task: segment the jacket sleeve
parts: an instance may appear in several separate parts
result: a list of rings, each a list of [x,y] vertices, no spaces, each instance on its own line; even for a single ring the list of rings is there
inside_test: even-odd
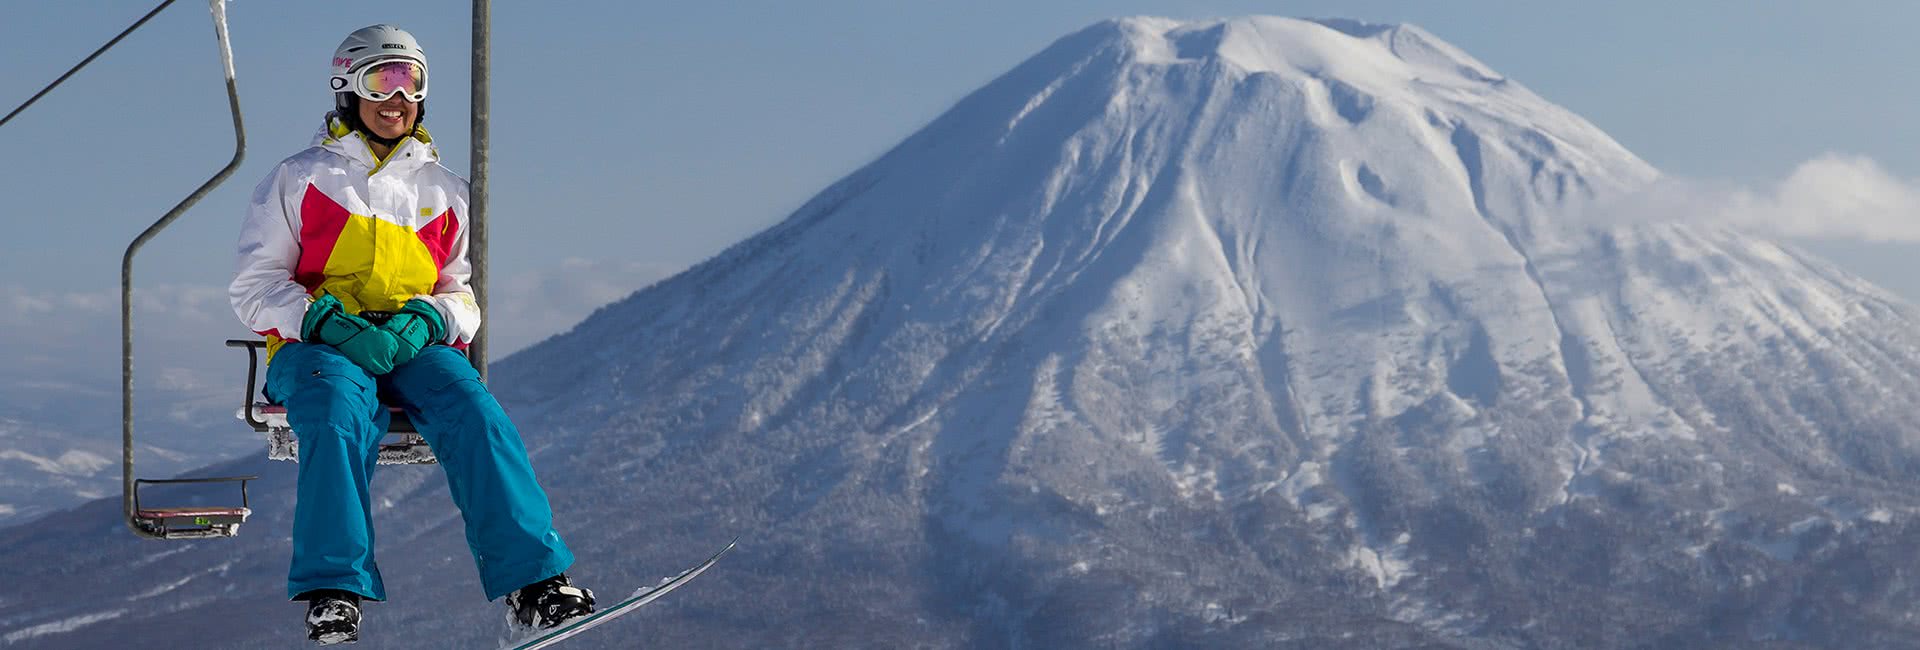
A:
[[[471,288],[472,266],[469,256],[469,223],[462,221],[431,295],[418,297],[432,303],[440,313],[447,330],[445,342],[450,345],[462,345],[471,343],[481,326],[482,315]],[[468,189],[465,182],[458,182],[456,218],[465,220],[468,206]]]
[[[297,204],[288,190],[288,167],[283,163],[255,188],[239,237],[235,277],[229,287],[229,297],[236,314],[244,325],[257,333],[298,341],[306,307],[311,301],[306,289],[293,280],[300,252],[298,236],[301,226]]]

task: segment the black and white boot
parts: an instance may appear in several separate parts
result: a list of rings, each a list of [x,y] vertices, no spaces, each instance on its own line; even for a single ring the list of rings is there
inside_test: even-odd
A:
[[[526,586],[509,594],[506,600],[513,622],[521,628],[544,629],[556,627],[574,619],[592,614],[594,610],[594,599],[591,590],[573,586],[565,573]]]
[[[303,593],[300,598],[309,601],[306,620],[310,639],[320,645],[329,645],[357,642],[359,625],[361,620],[360,595],[349,592],[329,589]]]

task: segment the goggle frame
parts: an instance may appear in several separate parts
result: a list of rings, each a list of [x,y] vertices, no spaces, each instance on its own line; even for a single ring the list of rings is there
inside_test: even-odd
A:
[[[382,102],[399,93],[409,101],[416,103],[424,101],[430,88],[430,74],[426,65],[412,58],[398,57],[388,57],[373,60],[362,64],[342,75],[330,75],[330,86],[334,92],[352,92],[357,96],[367,101]],[[367,80],[373,71],[391,63],[404,63],[419,68],[420,91],[412,92],[398,88],[385,93],[378,93],[367,86]]]

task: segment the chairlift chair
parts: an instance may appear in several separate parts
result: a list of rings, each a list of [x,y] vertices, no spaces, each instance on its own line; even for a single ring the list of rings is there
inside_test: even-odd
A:
[[[181,484],[227,482],[239,482],[242,498],[240,507],[201,506],[150,508],[141,504],[138,489],[134,495],[134,521],[136,526],[150,536],[168,539],[190,539],[233,536],[251,513],[247,493],[247,482],[258,477],[235,477],[184,479],[136,479],[136,484]]]
[[[137,237],[127,248],[122,265],[122,322],[123,508],[127,525],[140,537],[156,539],[190,539],[233,536],[251,513],[246,485],[258,476],[157,479],[136,479],[133,467],[134,453],[132,381],[132,260],[144,244],[237,170],[244,156],[245,139],[223,0],[209,0],[225,78],[236,143],[235,155],[228,164]],[[263,340],[227,340],[228,347],[245,347],[250,355],[246,391],[238,417],[269,438],[269,459],[297,460],[297,440],[287,420],[285,406],[255,399]],[[486,162],[485,151],[485,59],[476,57],[476,153],[474,163],[474,244],[476,252],[475,289],[484,289],[484,219]],[[142,486],[161,484],[183,485],[239,483],[241,500],[239,506],[148,506],[141,497]],[[389,405],[390,424],[379,453],[379,464],[433,464],[438,462],[403,410]],[[42,96],[175,1],[166,0],[41,92]],[[484,3],[476,4],[476,53],[486,51]],[[470,351],[480,361],[475,366],[485,377],[485,341],[477,339]],[[41,96],[37,95],[0,121],[2,124]]]
[[[121,278],[122,327],[123,510],[126,524],[138,536],[153,539],[192,539],[233,536],[251,513],[246,484],[258,476],[157,479],[136,479],[134,474],[132,318],[132,274],[134,257],[144,244],[237,170],[244,156],[245,141],[225,12],[225,0],[209,0],[224,73],[236,140],[236,151],[229,163],[135,239],[129,246],[123,258]],[[239,506],[150,506],[141,497],[141,487],[154,484],[213,484],[239,483],[241,500]],[[94,53],[96,57],[170,4],[173,0],[167,0]],[[70,76],[94,57],[90,57],[69,71]]]
[[[225,342],[228,347],[246,348],[249,357],[246,386],[241,407],[235,417],[246,421],[256,432],[267,434],[269,459],[298,462],[298,441],[287,419],[285,406],[262,399],[256,400],[260,352],[266,347],[264,341],[232,339]],[[423,438],[414,427],[404,410],[397,406],[383,405],[388,411],[390,418],[386,439],[381,442],[377,463],[385,465],[406,464],[436,464],[437,459]]]

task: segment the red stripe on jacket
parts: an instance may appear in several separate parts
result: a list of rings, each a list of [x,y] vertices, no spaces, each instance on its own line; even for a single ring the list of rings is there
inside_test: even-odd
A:
[[[444,277],[444,270],[450,260],[451,252],[461,233],[459,223],[452,209],[448,209],[416,231],[416,235],[428,250],[437,267],[441,269]]]
[[[302,227],[299,237],[301,252],[294,274],[293,280],[311,292],[320,286],[326,278],[326,265],[351,215],[349,211],[310,183],[302,199],[301,210]]]

